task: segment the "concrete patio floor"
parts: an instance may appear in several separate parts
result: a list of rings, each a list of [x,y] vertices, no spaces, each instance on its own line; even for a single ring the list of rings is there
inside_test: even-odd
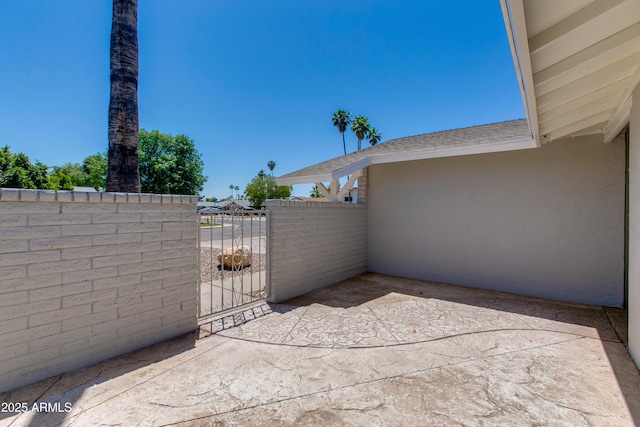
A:
[[[640,423],[640,374],[626,351],[626,317],[623,310],[559,302],[372,274],[366,274],[314,292],[281,305],[261,304],[204,324],[199,331],[172,340],[0,395],[2,404],[25,402],[30,410],[22,414],[0,412],[0,426],[169,425],[193,426],[208,425],[449,425],[630,426]],[[33,410],[33,402],[53,404],[44,412]]]

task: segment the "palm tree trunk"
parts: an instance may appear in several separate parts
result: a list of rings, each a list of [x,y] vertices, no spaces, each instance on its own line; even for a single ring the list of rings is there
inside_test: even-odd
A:
[[[140,179],[138,165],[138,132],[139,128],[138,115],[138,50],[137,17],[138,0],[113,0],[113,7],[110,49],[110,99],[108,117],[108,169],[106,190],[112,192],[140,192]]]
[[[344,152],[345,156],[347,154],[346,149],[346,145],[345,141],[344,132],[340,132],[342,133],[343,145]]]

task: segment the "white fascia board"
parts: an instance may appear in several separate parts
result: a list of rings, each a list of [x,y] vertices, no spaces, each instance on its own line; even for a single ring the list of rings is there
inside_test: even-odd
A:
[[[534,139],[528,137],[513,140],[498,142],[458,147],[449,147],[395,155],[379,156],[373,158],[373,164],[379,164],[436,158],[460,156],[478,154],[536,148],[540,146]]]
[[[527,119],[533,139],[538,147],[541,145],[538,124],[537,107],[529,47],[524,10],[523,0],[501,0],[501,5],[505,26],[514,64],[516,74]]]
[[[371,164],[371,158],[367,157],[344,167],[334,170],[312,175],[303,175],[291,177],[282,177],[276,178],[276,183],[283,186],[287,185],[304,184],[322,182],[330,182],[351,174],[363,169]]]
[[[333,180],[330,172],[325,173],[310,175],[305,175],[290,177],[282,177],[276,178],[276,184],[279,186],[285,186],[299,184],[305,184],[321,182],[329,182]]]
[[[347,166],[336,170],[331,173],[332,180],[337,179],[363,169],[368,166],[372,164],[371,156],[363,159],[351,164]]]

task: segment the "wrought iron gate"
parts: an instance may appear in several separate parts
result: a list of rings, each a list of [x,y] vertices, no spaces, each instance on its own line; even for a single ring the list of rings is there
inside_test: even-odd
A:
[[[268,211],[260,210],[233,210],[229,211],[211,210],[201,210],[199,216],[200,225],[199,244],[199,264],[200,268],[199,289],[199,317],[204,318],[251,303],[265,299],[267,294],[267,277],[266,272]]]

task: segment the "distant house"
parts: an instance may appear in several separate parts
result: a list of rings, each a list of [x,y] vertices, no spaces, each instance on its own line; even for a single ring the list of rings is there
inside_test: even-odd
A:
[[[338,179],[350,175],[358,180],[360,202],[368,205],[368,271],[606,306],[629,307],[629,352],[640,365],[640,147],[640,0],[552,2],[535,0],[501,0],[504,20],[527,118],[396,139],[279,177],[278,185],[316,183],[329,200],[339,201],[356,180],[338,190]]]
[[[294,201],[313,202],[325,202],[327,201],[326,197],[322,197],[316,198],[311,197],[291,196],[288,200]]]
[[[247,210],[252,208],[248,200],[228,200],[221,202],[198,202],[197,206],[199,210],[226,211],[230,211]]]

